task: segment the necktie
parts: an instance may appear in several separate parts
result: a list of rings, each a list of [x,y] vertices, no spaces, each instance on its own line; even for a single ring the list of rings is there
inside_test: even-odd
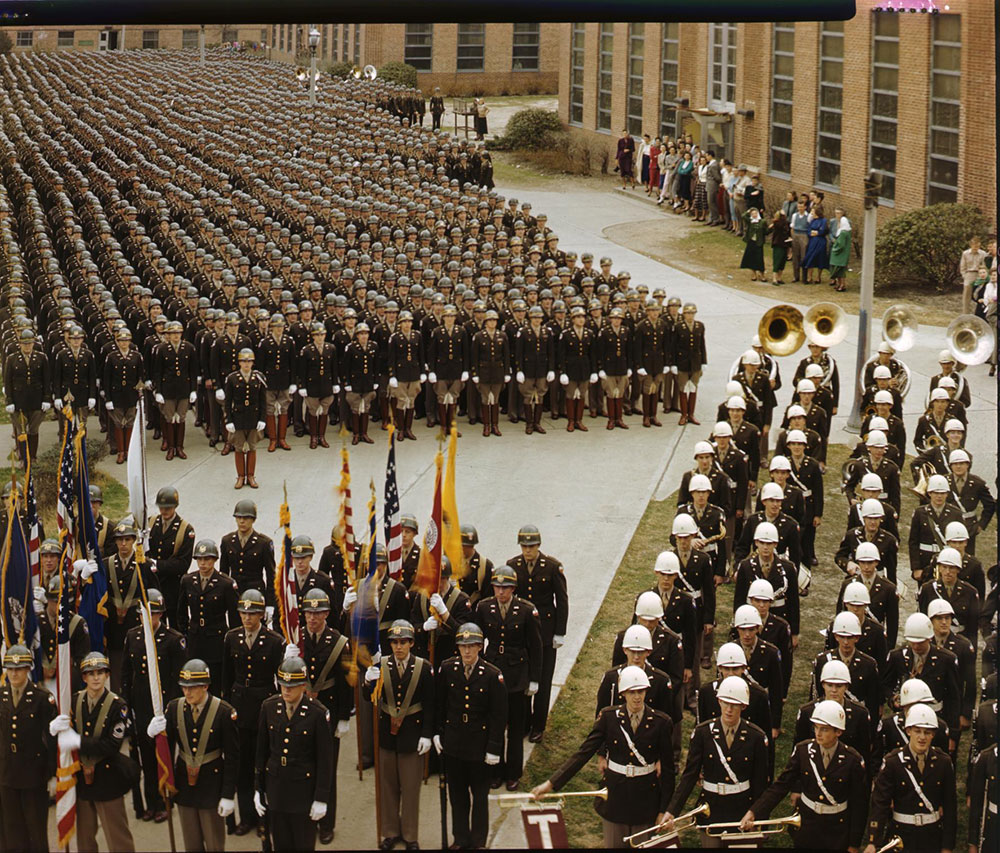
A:
[[[509,605],[507,604],[500,604],[499,607],[502,620],[505,620],[508,611]]]
[[[406,669],[406,663],[401,661],[397,665],[397,669],[400,679],[404,676]]]
[[[913,674],[917,676],[921,674],[924,663],[924,656],[915,656],[914,664],[913,669]]]
[[[925,764],[925,755],[921,754],[916,756],[917,764],[919,772],[922,773],[924,772]]]
[[[735,731],[731,728],[727,728],[725,731],[725,735],[727,747],[731,747],[734,739]]]
[[[473,665],[466,665],[464,668],[466,681],[470,679],[473,669]]]
[[[203,590],[207,587],[208,578],[202,576],[200,580],[201,585],[201,589]]]
[[[13,704],[15,707],[20,703],[22,692],[20,689],[13,689]]]
[[[529,561],[526,565],[527,574],[531,576],[533,575],[534,565],[535,565],[534,561]]]
[[[631,726],[634,732],[638,732],[642,717],[642,713],[636,714],[631,714],[630,717]]]
[[[195,723],[197,723],[200,717],[201,710],[201,706],[192,706],[192,716]]]
[[[294,713],[294,707],[286,702],[286,715],[290,720]]]
[[[829,750],[824,748],[822,751],[822,757],[823,765],[824,769],[828,767],[830,762],[831,754]]]

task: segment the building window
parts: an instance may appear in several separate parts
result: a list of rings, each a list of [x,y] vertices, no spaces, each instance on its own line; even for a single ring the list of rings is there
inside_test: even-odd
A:
[[[199,47],[199,29],[184,29],[182,32],[182,49],[195,49]]]
[[[791,171],[791,156],[793,112],[794,51],[795,27],[794,23],[775,23],[773,35],[773,60],[771,126],[770,172],[789,175]]]
[[[57,33],[57,47],[73,47],[75,43],[75,30],[59,30]]]
[[[271,33],[269,46],[273,48],[277,46],[278,34],[278,25],[272,25],[271,29]]]
[[[339,25],[337,24],[332,25],[331,46],[331,61],[338,62],[338,45]]]
[[[897,122],[899,59],[899,15],[875,13],[873,32],[874,34],[872,80],[872,121],[870,139],[870,167],[880,172],[882,176],[880,198],[894,201],[897,146]]]
[[[354,28],[353,61],[356,66],[360,66],[361,62],[361,24],[355,24]]]
[[[663,23],[663,44],[662,48],[660,133],[664,136],[675,136],[677,131],[677,107],[676,100],[678,93],[679,24],[675,22]]]
[[[958,197],[959,135],[961,68],[961,20],[959,15],[937,15],[932,18],[932,43],[929,165],[927,203],[957,202]]]
[[[711,63],[710,86],[710,99],[715,108],[731,111],[735,108],[736,45],[737,33],[737,25],[730,23],[712,23],[711,28],[711,44],[710,59]]]
[[[611,127],[613,50],[613,23],[601,23],[599,33],[598,95],[597,122],[597,129],[610,131]]]
[[[238,41],[238,32],[236,28],[223,26],[221,34],[221,43],[232,43]]]
[[[342,27],[341,46],[341,61],[348,62],[349,50],[349,25],[345,23]]]
[[[259,45],[265,45],[267,41],[267,29],[263,27],[260,31],[259,40]]]
[[[570,57],[571,61],[570,74],[569,123],[576,125],[582,125],[583,119],[584,84],[585,42],[585,24],[581,23],[572,24]]]
[[[643,113],[643,75],[644,53],[644,23],[631,23],[629,27],[629,54],[627,108],[627,126],[631,134],[642,135]]]
[[[279,27],[279,33],[278,44],[279,50],[285,50],[285,29],[284,25]]]
[[[16,47],[29,48],[33,46],[33,31],[18,31],[16,34]]]
[[[142,30],[142,49],[159,49],[159,30]]]
[[[816,182],[834,188],[840,187],[841,151],[841,128],[843,97],[843,73],[844,41],[843,22],[824,22],[821,26],[819,101]]]
[[[484,71],[485,31],[485,23],[467,23],[458,25],[456,71]]]
[[[512,71],[539,71],[540,32],[540,23],[513,23],[512,66]]]

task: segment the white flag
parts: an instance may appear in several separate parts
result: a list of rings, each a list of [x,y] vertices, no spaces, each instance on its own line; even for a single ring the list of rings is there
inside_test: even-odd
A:
[[[127,483],[129,494],[129,508],[137,526],[140,531],[145,531],[147,527],[144,458],[145,424],[143,398],[142,400],[141,391],[129,444],[127,462]]]

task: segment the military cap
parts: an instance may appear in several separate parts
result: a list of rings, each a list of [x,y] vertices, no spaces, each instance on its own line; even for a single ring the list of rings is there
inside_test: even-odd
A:
[[[133,519],[130,515],[120,521],[115,527],[113,537],[116,538],[138,538],[138,532]]]
[[[62,553],[62,549],[57,539],[47,538],[41,544],[39,548],[39,555],[59,555]]]
[[[245,347],[241,348],[238,354],[238,361],[248,360],[253,362],[255,359],[255,355],[254,351],[250,348]]]
[[[103,671],[110,672],[111,666],[108,658],[100,652],[92,651],[85,656],[81,662],[80,667],[81,673],[96,672]]]
[[[376,543],[376,563],[387,563],[388,559],[386,550],[384,545],[380,543]]]
[[[355,331],[357,334],[366,333],[366,334],[370,332],[370,329],[367,323],[361,322],[356,326]]]
[[[194,549],[194,559],[209,558],[219,559],[219,552],[217,544],[212,539],[203,539],[198,542]]]
[[[407,528],[411,529],[415,532],[419,532],[419,526],[415,516],[408,514],[402,514],[400,517],[400,522],[401,528]]]
[[[314,544],[311,538],[303,533],[293,538],[291,544],[291,552],[294,557],[312,556],[315,552]]]
[[[324,590],[317,588],[313,588],[306,593],[299,603],[300,610],[304,612],[329,612],[331,609],[330,599]]]
[[[177,489],[171,486],[164,486],[159,489],[156,496],[156,503],[157,507],[166,508],[177,507],[179,503],[179,495]]]
[[[570,317],[583,316],[587,315],[585,310],[582,306],[578,305],[572,308],[570,312]]]
[[[210,671],[207,663],[203,660],[195,658],[188,661],[182,666],[179,675],[178,684],[182,687],[186,687],[209,686],[211,677]]]
[[[682,300],[678,297],[675,296],[668,299],[668,306],[675,306],[680,307],[682,304]]]
[[[19,340],[21,343],[34,342],[36,338],[35,333],[31,329],[22,329],[19,335]]]
[[[415,640],[415,634],[413,626],[407,619],[398,619],[393,621],[388,630],[388,640]]]
[[[165,599],[161,591],[157,589],[152,588],[147,590],[147,597],[149,608],[152,613],[165,613],[167,609]]]
[[[270,318],[270,325],[276,327],[285,326],[286,322],[284,317],[280,312],[275,312]]]
[[[24,645],[20,644],[15,644],[7,649],[3,654],[2,663],[4,669],[30,669],[34,667],[34,656],[30,650]]]
[[[517,536],[518,545],[540,545],[541,541],[540,531],[534,524],[525,524],[519,530]]]
[[[517,585],[516,573],[513,568],[505,564],[494,568],[491,578],[491,585],[500,587],[509,586],[513,587]]]
[[[278,668],[277,679],[279,683],[288,686],[306,686],[307,682],[307,668],[305,662],[299,657],[290,657],[282,661]]]

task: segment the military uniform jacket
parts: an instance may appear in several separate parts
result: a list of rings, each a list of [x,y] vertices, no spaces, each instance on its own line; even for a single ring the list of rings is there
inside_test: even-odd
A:
[[[171,617],[170,609],[176,606],[181,580],[190,569],[193,556],[195,533],[193,526],[182,518],[175,512],[170,521],[165,523],[162,516],[156,516],[151,525],[149,535],[149,544],[146,556],[155,561],[155,568],[158,587],[163,594]]]
[[[424,371],[425,358],[423,338],[420,332],[412,328],[408,336],[400,330],[391,335],[388,342],[388,354],[387,363],[389,376],[395,378],[401,382],[417,382]]]
[[[603,370],[607,375],[619,377],[627,375],[632,363],[629,331],[623,324],[616,334],[609,324],[598,332],[598,345],[597,366],[599,371]]]
[[[282,334],[279,341],[273,334],[269,334],[261,342],[257,350],[256,368],[266,377],[267,390],[278,392],[287,390],[293,382],[293,376],[295,357],[295,342],[289,334]]]
[[[106,563],[107,571],[108,600],[107,601],[108,617],[105,621],[105,634],[108,650],[123,649],[127,631],[140,623],[138,612],[138,604],[141,600],[141,593],[137,571],[142,571],[142,584],[145,589],[156,588],[156,583],[147,560],[138,568],[132,555],[124,565],[116,552]]]
[[[801,465],[797,465],[792,457],[788,456],[791,467],[788,483],[796,485],[802,491],[803,503],[804,523],[811,523],[813,517],[822,517],[824,509],[824,492],[823,475],[818,461],[810,456],[805,454]]]
[[[958,579],[950,591],[941,580],[930,581],[922,585],[918,597],[918,606],[921,612],[927,613],[930,603],[939,598],[948,601],[954,609],[953,625],[954,631],[968,638],[975,646],[978,642],[978,635],[980,608],[979,595],[969,583]]]
[[[736,572],[733,604],[734,610],[747,602],[747,597],[750,586],[755,579],[767,579],[774,591],[774,598],[770,610],[787,621],[794,636],[800,634],[800,607],[797,574],[797,568],[790,561],[777,556],[773,557],[769,572],[765,574],[759,554],[739,562]]]
[[[746,505],[751,471],[750,457],[738,447],[730,444],[725,456],[718,455],[714,463],[717,468],[724,476],[730,492],[731,510],[735,512],[743,510]],[[757,470],[754,468],[752,475],[755,484],[757,479]],[[788,492],[786,488],[785,499],[788,500]],[[757,455],[759,457],[759,449]]]
[[[236,430],[255,430],[258,423],[265,422],[266,412],[266,399],[267,383],[265,377],[258,370],[251,371],[248,377],[244,377],[241,371],[237,370],[227,375],[223,387],[225,398],[225,422],[233,425]]]
[[[645,319],[636,326],[634,334],[632,360],[636,367],[645,369],[651,378],[662,374],[665,366],[673,364],[676,352],[668,350],[670,342],[666,327],[661,323],[654,324],[649,319]]]
[[[307,667],[309,682],[309,695],[318,700],[331,711],[332,722],[349,720],[354,704],[353,690],[347,679],[351,658],[349,638],[327,625],[316,641],[303,624],[300,628],[300,650]],[[282,655],[278,655],[279,664]]]
[[[858,752],[865,761],[867,768],[872,751],[872,725],[867,709],[861,704],[845,697],[844,705],[846,728],[841,736],[840,741]],[[811,740],[814,736],[814,724],[810,721],[816,705],[821,700],[817,699],[809,702],[800,708],[795,722],[794,743]]]
[[[832,406],[838,409],[840,392],[839,375],[839,370],[835,361],[829,354],[824,352],[820,356],[818,360],[814,360],[811,355],[805,357],[799,362],[793,380],[793,385],[797,385],[799,381],[805,377],[805,370],[810,363],[817,363],[823,368],[824,374],[821,386],[829,389]]]
[[[408,591],[412,588],[415,580],[417,571],[419,567],[420,545],[415,541],[408,552],[402,558],[402,567],[399,580]]]
[[[333,745],[333,739],[330,726],[331,715],[322,703],[303,694],[290,720],[287,714],[285,703],[279,694],[264,700],[259,717],[256,756],[256,790],[266,795],[267,808],[279,813],[307,815],[313,801],[325,802],[329,801]]]
[[[458,583],[459,587],[469,598],[470,605],[473,609],[481,599],[492,597],[492,589],[490,583],[492,577],[493,567],[492,561],[482,555],[478,551],[474,551],[472,556],[466,560],[467,571]],[[413,551],[419,551],[415,547]]]
[[[711,483],[713,490],[709,496],[709,503],[718,507],[727,515],[731,514],[734,510],[732,493],[729,486],[729,479],[725,472],[721,471],[718,466],[714,464],[707,475]],[[691,477],[699,473],[697,468],[684,472],[678,491],[678,512],[685,512],[681,505],[692,501],[689,485]]]
[[[710,557],[702,551],[691,549],[686,559],[677,551],[681,572],[675,583],[695,600],[699,630],[706,624],[715,624],[716,592],[713,566]]]
[[[71,683],[74,689],[82,687],[82,679],[79,672],[79,665],[83,658],[91,651],[89,632],[86,621],[77,614],[73,614],[70,623],[69,632],[70,636],[71,674]],[[55,678],[58,644],[57,627],[49,620],[48,613],[38,617],[38,626],[41,645],[43,674],[45,678]]]
[[[860,754],[841,740],[837,745],[828,766],[824,769],[821,749],[814,739],[796,744],[782,773],[751,807],[756,819],[765,819],[782,799],[791,792],[801,794],[797,805],[802,816],[802,828],[794,835],[796,847],[818,849],[844,849],[860,846],[868,809],[868,790],[864,760]],[[817,814],[810,802],[819,806],[847,806],[842,812],[831,814]]]
[[[474,620],[482,628],[487,644],[484,656],[486,660],[499,668],[504,676],[504,682],[509,693],[525,692],[531,682],[541,681],[542,657],[541,627],[539,615],[532,603],[515,595],[511,600],[506,618],[502,618],[499,604],[495,598],[481,600],[476,608]]]
[[[898,449],[901,453],[905,453],[906,449],[906,435],[905,426],[902,419],[891,413],[886,420],[889,428],[886,435],[889,444]],[[860,436],[867,436],[870,430],[870,420],[876,415],[868,415],[863,421],[860,432]]]
[[[337,352],[333,344],[325,342],[320,350],[315,343],[310,342],[302,348],[299,354],[296,373],[299,387],[307,390],[308,396],[322,399],[333,395],[333,384],[339,384],[338,375]]]
[[[237,711],[229,703],[208,693],[199,719],[195,722],[191,706],[182,698],[173,699],[163,712],[167,722],[166,733],[172,754],[176,751],[174,781],[178,791],[173,798],[177,804],[192,808],[216,811],[220,798],[233,799],[235,795],[240,753]]]
[[[941,447],[947,445],[944,427],[948,419],[946,412],[939,421],[932,412],[928,411],[918,419],[913,438],[914,448],[921,456],[928,455],[932,458],[924,461],[932,461],[936,468],[938,459],[933,458],[935,453]],[[929,446],[927,442],[931,437],[936,440],[936,446]],[[944,461],[945,469],[939,473],[948,473],[946,457]]]
[[[468,596],[452,583],[450,587],[442,597],[448,612],[448,617],[445,621],[431,606],[428,596],[419,590],[414,590],[411,596],[411,615],[410,620],[414,627],[416,638],[414,648],[421,656],[430,658],[430,650],[433,645],[433,662],[437,664],[459,653],[454,641],[459,627],[472,619],[472,608]],[[432,631],[425,631],[422,625],[433,615],[440,626]]]
[[[672,743],[673,723],[667,715],[645,706],[638,730],[632,731],[629,717],[624,704],[603,709],[595,722],[593,729],[578,749],[550,778],[555,791],[560,790],[599,750],[610,762],[604,776],[604,783],[608,790],[607,802],[596,801],[595,807],[603,818],[612,822],[643,826],[651,825],[658,814],[666,811],[674,790],[676,776]],[[623,770],[632,766],[644,774],[627,776]],[[644,770],[658,763],[660,767],[660,774]]]
[[[856,649],[873,658],[876,662],[880,673],[884,672],[888,662],[888,645],[884,626],[867,613],[861,623],[862,634],[857,640]],[[838,649],[837,639],[833,633],[833,620],[831,619],[828,625],[825,636],[825,649]]]
[[[570,381],[577,382],[588,382],[591,375],[597,372],[597,360],[598,350],[594,333],[589,329],[585,327],[578,333],[574,326],[570,326],[565,329],[559,337],[557,362],[559,372],[567,375]]]
[[[462,659],[458,656],[449,658],[442,663],[437,676],[435,721],[436,733],[440,735],[444,754],[467,761],[484,762],[486,753],[502,756],[508,711],[507,692],[503,675],[497,667],[480,657],[473,666],[470,677],[466,679]]]
[[[762,366],[756,372],[752,380],[748,379],[744,371],[740,370],[734,378],[740,383],[744,390],[746,398],[755,401],[757,415],[753,422],[762,430],[765,425],[770,426],[776,404],[776,399],[767,373]]]
[[[849,497],[855,494],[855,489],[861,482],[866,473],[875,473],[880,477],[883,485],[883,491],[879,496],[879,500],[887,500],[899,513],[901,502],[901,491],[899,469],[897,465],[887,458],[883,458],[878,465],[874,465],[870,457],[866,455],[852,462],[847,479],[844,485],[845,492]]]
[[[700,370],[707,362],[705,339],[705,328],[702,322],[695,320],[693,326],[689,327],[687,323],[682,320],[675,325],[673,339],[674,351],[672,364],[676,365],[680,372],[692,373]]]
[[[471,350],[470,369],[471,376],[486,384],[503,384],[505,376],[509,374],[510,357],[508,336],[500,331],[496,331],[491,336],[485,329],[476,333],[472,340]]]
[[[8,357],[4,366],[4,392],[8,402],[14,405],[17,410],[23,412],[40,410],[42,403],[51,399],[50,386],[51,378],[48,358],[37,345],[27,358],[19,349]]]
[[[245,546],[241,543],[239,533],[234,531],[223,536],[220,545],[219,571],[233,578],[240,594],[249,589],[256,589],[262,592],[268,605],[274,606],[274,584],[275,562],[273,542],[271,538],[254,529],[248,537]]]
[[[469,369],[470,354],[468,338],[465,329],[455,324],[450,334],[442,323],[431,333],[427,354],[429,371],[434,373],[439,381],[453,382],[461,379],[461,374]]]
[[[814,460],[826,464],[827,448],[823,436],[807,424],[803,430],[806,438],[805,456]],[[785,455],[792,463],[794,471],[796,467],[787,445],[787,417],[777,438],[774,453],[781,455]]]
[[[251,647],[246,644],[246,631],[242,626],[231,630],[225,635],[223,642],[222,673],[222,697],[234,707],[238,715],[238,723],[241,728],[256,729],[261,703],[276,692],[275,675],[284,655],[285,642],[281,636],[269,630],[262,624]]]
[[[81,347],[78,355],[74,356],[70,348],[66,347],[58,352],[52,360],[53,374],[52,388],[53,396],[65,401],[68,395],[72,394],[73,400],[72,404],[74,409],[86,406],[88,399],[97,399],[97,376],[95,356],[87,347]]]
[[[677,815],[682,813],[689,795],[696,785],[700,788],[699,803],[709,803],[710,817],[702,823],[739,821],[751,806],[767,789],[769,760],[767,742],[767,734],[751,722],[741,718],[735,733],[732,746],[728,746],[721,722],[715,718],[696,725],[691,735],[686,764],[668,808],[671,814]]]
[[[673,700],[675,689],[668,674],[647,662],[643,668],[650,681],[650,686],[646,693],[645,700],[646,706],[673,717]],[[625,698],[618,693],[618,682],[621,672],[627,664],[621,664],[605,672],[597,692],[596,716],[600,716],[601,710],[607,707],[624,703]]]
[[[998,837],[997,800],[997,747],[994,743],[976,757],[972,763],[968,788],[970,799],[968,844],[977,845],[981,851],[996,850]]]
[[[0,787],[20,789],[44,789],[49,779],[55,772],[56,743],[49,733],[49,724],[57,713],[54,696],[43,687],[33,684],[28,680],[17,707],[13,706],[13,689],[7,681],[0,689]]]
[[[949,472],[948,477],[950,490],[948,500],[960,510],[964,522],[969,529],[970,535],[974,537],[976,531],[985,529],[996,512],[996,502],[984,480],[976,475],[969,473],[966,477],[962,490],[958,490],[955,476]]]
[[[877,530],[874,536],[869,538],[862,523],[846,532],[835,555],[835,561],[845,572],[849,562],[855,562],[855,556],[858,545],[864,542],[872,542],[878,549],[880,558],[877,567],[877,577],[886,576],[891,579],[896,577],[898,561],[898,541],[894,535],[881,527]]]
[[[660,623],[681,639],[685,669],[691,669],[698,664],[694,659],[695,645],[699,628],[697,610],[693,597],[683,589],[683,585],[676,581],[668,598],[664,601],[664,593],[660,590],[658,585],[654,585],[649,591],[657,593],[663,603],[664,613]]]
[[[939,646],[952,652],[958,658],[959,680],[961,691],[960,715],[971,720],[976,703],[976,648],[967,637],[959,633],[951,632]],[[937,644],[936,638],[933,643]]]
[[[341,368],[345,387],[349,387],[352,393],[363,395],[375,391],[375,386],[378,382],[377,370],[378,345],[370,339],[364,349],[356,338],[346,348]]]
[[[850,661],[846,661],[851,678],[851,682],[846,693],[847,697],[865,706],[873,723],[880,719],[880,710],[885,698],[878,662],[870,656],[856,649]],[[814,698],[823,695],[820,680],[822,668],[828,662],[834,660],[842,660],[838,648],[818,653],[813,665],[813,683],[810,696]]]
[[[880,719],[876,728],[876,737],[874,745],[873,756],[877,758],[879,767],[883,758],[895,750],[908,745],[909,739],[905,729],[905,716],[902,711]],[[940,749],[947,752],[950,729],[939,715],[938,720],[938,727],[934,735],[932,743]],[[878,766],[873,766],[872,770],[876,771]]]
[[[726,572],[727,551],[726,544],[726,514],[718,505],[708,503],[703,511],[699,512],[693,502],[679,503],[677,509],[678,513],[685,513],[691,515],[699,529],[699,538],[704,539],[706,543],[699,551],[709,556],[713,563],[714,575],[724,576]]]
[[[383,658],[391,655],[391,646],[388,635],[392,622],[398,619],[409,619],[411,611],[410,595],[408,590],[400,583],[385,575],[378,594],[379,604],[379,625],[381,650]]]
[[[783,490],[783,497],[780,511],[794,520],[802,530],[807,517],[805,511],[804,499],[800,488],[792,482],[787,482]],[[765,508],[758,490],[754,511],[761,512]],[[811,514],[808,518],[809,525],[812,526],[812,517]]]
[[[145,726],[154,715],[150,690],[150,675],[145,646],[143,627],[139,625],[127,631],[121,677],[122,696],[129,704],[143,735],[145,734]],[[155,634],[158,670],[161,689],[161,700],[164,706],[173,698],[181,694],[177,683],[181,668],[188,659],[185,637],[162,622]]]
[[[524,373],[526,379],[534,379],[545,378],[549,372],[555,370],[555,334],[549,326],[541,325],[537,331],[529,324],[519,328],[515,342],[514,354],[515,370]]]
[[[138,768],[133,761],[120,753],[121,745],[130,728],[128,707],[120,697],[106,689],[92,710],[88,704],[86,690],[79,691],[73,695],[71,717],[72,727],[81,737],[79,756],[81,767],[77,774],[77,795],[80,800],[103,802],[123,796],[138,778]]]
[[[800,541],[800,530],[794,519],[780,512],[773,522],[778,532],[779,540],[775,550],[775,554],[790,561],[794,567],[798,566],[801,560]],[[765,511],[760,511],[749,516],[745,520],[740,538],[734,547],[734,560],[738,563],[755,551],[754,536],[758,524],[768,520]]]
[[[683,683],[683,674],[686,667],[684,645],[680,635],[659,621],[652,631],[653,649],[647,659],[647,664],[666,673],[674,686]],[[627,658],[623,648],[624,630],[617,633],[612,653],[611,666],[620,667],[626,663]]]
[[[193,345],[184,340],[175,348],[168,343],[161,344],[154,352],[154,360],[151,375],[154,391],[169,400],[180,400],[188,397],[191,392],[195,391],[198,372],[198,360]]]
[[[250,338],[243,334],[237,334],[234,339],[227,334],[222,334],[214,342],[209,353],[208,373],[217,387],[221,387],[230,373],[239,370],[238,355],[241,349],[251,347]]]
[[[551,645],[554,636],[565,636],[567,630],[569,609],[566,578],[563,566],[557,559],[539,552],[532,573],[528,573],[526,561],[523,556],[514,557],[507,561],[507,565],[514,569],[517,576],[516,596],[533,604],[538,613],[540,621],[542,642],[544,646]]]
[[[235,582],[229,577],[214,569],[203,588],[200,572],[190,573],[183,578],[179,597],[177,626],[187,637],[189,655],[210,662],[221,662],[224,658],[224,639],[228,629],[240,624],[237,612],[238,595]]]
[[[747,674],[767,691],[771,714],[772,728],[780,728],[783,711],[784,697],[784,686],[781,655],[776,646],[758,636],[757,640],[751,653],[747,655]]]
[[[427,660],[410,653],[401,676],[394,655],[383,656],[380,666],[380,675],[378,705],[379,749],[402,753],[415,753],[421,737],[430,739],[434,733],[434,705],[435,699],[433,667]],[[365,682],[365,693],[375,701],[374,692],[376,682]]]
[[[961,512],[953,504],[945,504],[940,513],[935,513],[929,503],[915,508],[911,520],[908,545],[911,572],[916,579],[925,580],[929,578],[918,576],[918,572],[922,575],[936,563],[936,555],[946,546],[945,533],[947,526],[952,521],[962,521]]]
[[[770,751],[772,746],[770,736],[773,729],[768,691],[745,672],[743,678],[749,686],[750,703],[743,715],[745,720],[759,728],[764,735],[764,742]],[[701,724],[721,717],[721,708],[717,695],[722,679],[717,679],[711,682],[702,684],[698,691],[697,702],[697,723]]]
[[[907,747],[897,749],[886,756],[875,780],[871,798],[869,819],[865,842],[877,845],[885,843],[892,835],[901,835],[906,850],[928,851],[954,848],[957,831],[957,810],[955,772],[951,760],[945,751],[931,745],[925,760],[924,772],[920,772],[916,758]],[[901,824],[893,819],[893,813],[909,815],[929,814],[933,812],[943,812],[940,819],[930,826],[918,827]],[[934,810],[928,809],[914,784],[915,779]]]

